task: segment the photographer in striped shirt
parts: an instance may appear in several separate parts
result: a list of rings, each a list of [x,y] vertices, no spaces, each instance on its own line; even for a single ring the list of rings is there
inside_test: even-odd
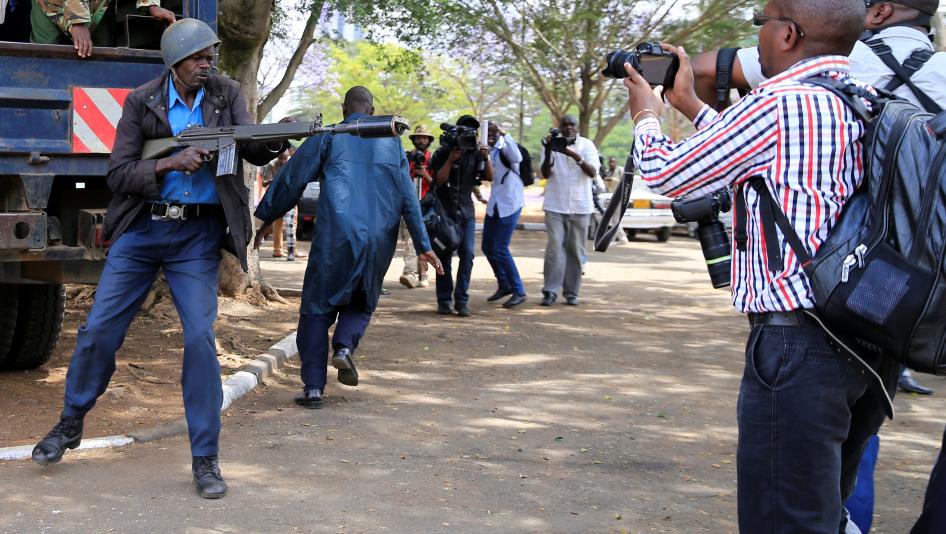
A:
[[[634,160],[646,185],[663,194],[697,198],[731,186],[746,209],[745,247],[733,247],[732,297],[735,308],[748,315],[752,326],[737,410],[739,433],[737,464],[739,525],[742,532],[843,532],[846,521],[842,502],[851,490],[865,440],[877,430],[891,406],[886,386],[896,383],[897,367],[882,361],[869,364],[836,349],[804,310],[815,309],[808,278],[781,232],[776,234],[779,250],[766,249],[759,192],[745,185],[749,179],[760,176],[813,256],[834,227],[844,205],[863,180],[863,134],[866,126],[832,92],[804,81],[818,75],[851,84],[848,56],[864,26],[865,8],[862,0],[769,0],[763,14],[755,15],[762,68],[768,81],[720,115],[699,100],[694,89],[693,72],[684,49],[664,46],[680,57],[680,68],[666,100],[694,122],[699,132],[677,144],[661,133],[662,102],[643,78],[627,64],[630,106],[635,122]],[[769,220],[765,232],[776,232]]]

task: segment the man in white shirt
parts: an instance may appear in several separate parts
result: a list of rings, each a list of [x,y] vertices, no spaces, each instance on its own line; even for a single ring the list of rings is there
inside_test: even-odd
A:
[[[568,305],[577,306],[582,274],[582,259],[585,255],[585,243],[591,216],[594,210],[592,198],[592,180],[598,176],[599,151],[590,140],[578,135],[578,121],[574,116],[566,115],[561,120],[560,129],[566,141],[565,147],[560,146],[552,139],[546,138],[545,155],[541,169],[542,174],[547,180],[543,207],[548,238],[544,264],[543,306],[551,306],[560,294],[564,296]]]
[[[511,308],[524,303],[527,299],[523,284],[514,260],[509,250],[509,245],[524,204],[524,184],[519,175],[519,167],[523,157],[515,140],[496,123],[491,121],[488,126],[488,140],[494,173],[484,222],[481,247],[492,268],[498,284],[498,290],[486,300],[493,302],[510,295],[502,307]]]

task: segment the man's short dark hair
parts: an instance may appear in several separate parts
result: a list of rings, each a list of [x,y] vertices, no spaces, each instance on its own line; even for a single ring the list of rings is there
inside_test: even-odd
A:
[[[573,115],[568,114],[563,116],[560,122],[560,125],[571,124],[577,126],[579,123],[577,118]]]
[[[368,89],[362,86],[354,86],[347,91],[345,95],[344,104],[346,108],[353,112],[367,112],[373,105],[373,95]]]
[[[835,54],[848,56],[863,31],[866,14],[866,6],[864,0],[771,0],[777,3],[782,15],[794,21],[805,34],[802,45],[810,53],[814,55]]]

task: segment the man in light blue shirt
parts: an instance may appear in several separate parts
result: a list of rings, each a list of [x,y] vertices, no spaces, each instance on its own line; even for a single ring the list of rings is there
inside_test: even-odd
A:
[[[187,173],[179,171],[171,171],[165,175],[160,192],[163,202],[174,202],[184,204],[220,204],[214,181],[214,175],[210,165],[202,165],[198,171],[193,173]],[[173,76],[168,76],[168,122],[175,137],[188,128],[204,126],[204,120],[201,107],[205,94],[205,90],[202,86],[197,93],[192,106],[188,106],[175,87]]]
[[[487,301],[494,302],[506,296],[511,296],[502,306],[508,309],[524,303],[527,299],[523,285],[509,247],[514,230],[524,205],[524,185],[519,173],[519,166],[523,158],[516,141],[495,122],[490,122],[488,129],[488,142],[490,146],[490,156],[494,170],[493,181],[484,224],[481,248],[491,265],[498,283],[498,289]]]

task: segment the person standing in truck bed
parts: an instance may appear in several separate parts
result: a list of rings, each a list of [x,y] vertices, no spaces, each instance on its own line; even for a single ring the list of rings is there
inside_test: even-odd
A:
[[[32,0],[32,8],[30,19],[31,27],[30,42],[42,44],[63,44],[72,43],[80,58],[92,56],[93,46],[112,46],[113,37],[111,26],[106,18],[110,0]],[[146,12],[156,19],[172,24],[176,21],[174,13],[160,6],[160,0],[136,0],[136,7],[141,11]]]

